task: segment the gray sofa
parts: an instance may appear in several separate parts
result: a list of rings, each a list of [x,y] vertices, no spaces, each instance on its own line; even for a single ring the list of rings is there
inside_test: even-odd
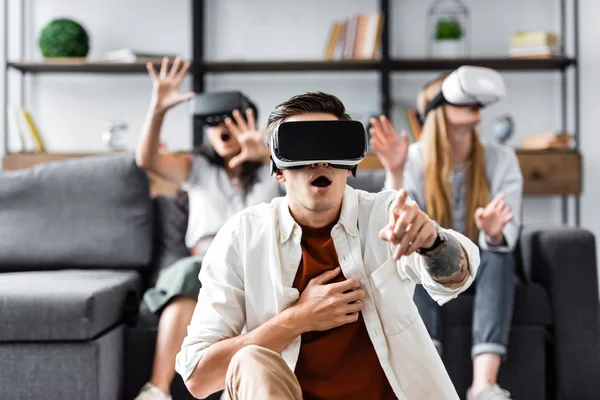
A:
[[[186,254],[182,239],[187,216],[185,201],[175,197],[150,198],[148,178],[129,155],[112,155],[68,160],[40,165],[27,170],[0,173],[0,399],[15,400],[60,399],[97,400],[132,399],[150,375],[156,334],[156,317],[147,312],[140,301],[143,290],[151,284],[158,270]],[[596,399],[600,390],[600,329],[594,236],[582,229],[558,228],[546,230],[524,230],[518,253],[517,294],[509,358],[500,375],[501,384],[511,391],[516,399]],[[447,322],[444,362],[460,393],[464,393],[471,374],[469,357],[472,293],[467,293],[444,307],[444,318]],[[382,173],[359,172],[358,179],[350,179],[351,186],[379,191],[383,181]],[[192,399],[178,376],[172,387],[174,399]]]

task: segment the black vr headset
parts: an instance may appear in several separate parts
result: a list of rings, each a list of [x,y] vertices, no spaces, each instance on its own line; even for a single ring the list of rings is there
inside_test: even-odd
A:
[[[228,91],[224,92],[220,92],[204,93],[196,95],[192,100],[190,105],[194,120],[196,122],[203,125],[216,125],[224,121],[228,117],[233,118],[233,111],[238,109],[244,116],[247,108],[253,109],[256,119],[258,112],[256,105],[250,101],[251,100],[242,93],[237,91]]]
[[[448,104],[456,106],[471,106],[476,105],[482,108],[494,103],[505,97],[506,93],[505,85],[501,75],[495,70],[488,68],[473,66],[462,66],[453,72],[444,79],[440,92],[426,107],[423,115],[418,115],[422,126],[424,124],[427,114],[434,109],[443,104]]]
[[[358,165],[366,156],[368,149],[368,144],[366,130],[361,122],[352,120],[319,120],[312,121],[282,122],[273,134],[270,142],[271,158],[271,169],[273,174],[276,170],[301,168],[316,163],[327,163],[333,167],[351,170],[354,177]]]

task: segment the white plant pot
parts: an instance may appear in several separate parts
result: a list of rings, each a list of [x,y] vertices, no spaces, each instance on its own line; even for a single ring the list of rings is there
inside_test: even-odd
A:
[[[457,58],[464,57],[464,44],[463,40],[447,39],[442,40],[438,40],[434,41],[433,46],[433,56],[437,58]]]

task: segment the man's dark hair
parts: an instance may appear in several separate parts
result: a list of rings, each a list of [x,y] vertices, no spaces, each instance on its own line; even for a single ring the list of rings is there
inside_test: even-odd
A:
[[[267,143],[270,147],[271,138],[276,128],[286,119],[298,115],[308,113],[325,113],[334,115],[340,120],[351,120],[351,118],[346,112],[345,107],[339,98],[333,95],[321,92],[308,92],[303,94],[297,95],[289,99],[278,105],[268,118],[266,133],[267,137]]]

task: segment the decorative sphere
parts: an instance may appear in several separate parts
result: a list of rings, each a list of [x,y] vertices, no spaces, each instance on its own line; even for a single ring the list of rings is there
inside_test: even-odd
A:
[[[505,143],[512,135],[514,130],[514,122],[513,118],[509,115],[505,115],[497,118],[492,122],[492,134],[496,140],[497,140],[501,143]]]
[[[63,18],[53,20],[44,27],[39,38],[39,47],[44,58],[63,57],[86,57],[89,51],[89,37],[82,25],[70,19]]]

